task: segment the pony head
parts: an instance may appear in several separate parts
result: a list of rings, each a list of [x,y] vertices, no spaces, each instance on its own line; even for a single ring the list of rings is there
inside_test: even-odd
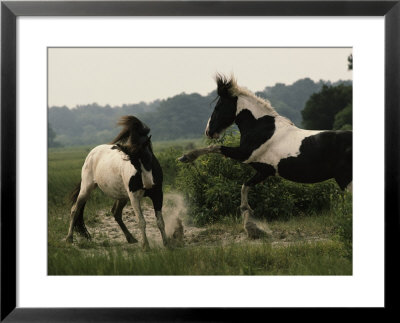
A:
[[[228,79],[221,75],[217,74],[216,79],[217,86],[218,100],[213,112],[208,122],[205,133],[209,138],[218,138],[223,131],[235,122],[236,118],[243,110],[247,110],[257,119],[263,116],[268,115],[274,117],[279,116],[278,114],[271,105],[269,101],[261,98],[245,88],[238,86],[236,81],[233,76]],[[289,119],[282,118],[287,120],[288,123],[293,124]]]
[[[150,171],[152,168],[153,157],[151,139],[151,134],[150,136],[144,135],[139,138],[139,143],[138,141],[136,153],[142,164],[145,169],[145,170]]]
[[[218,100],[216,104],[213,112],[209,120],[206,128],[205,133],[209,138],[219,138],[220,134],[231,125],[232,125],[235,120],[236,116],[237,104],[238,96],[234,94],[234,90],[237,86],[236,81],[232,76],[229,80],[224,76],[217,74],[216,77]]]

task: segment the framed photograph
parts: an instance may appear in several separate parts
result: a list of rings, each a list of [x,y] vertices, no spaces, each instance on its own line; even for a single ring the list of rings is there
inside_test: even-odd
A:
[[[394,308],[393,292],[399,282],[393,272],[396,238],[399,233],[398,150],[400,6],[398,1],[149,1],[38,2],[4,1],[1,5],[1,139],[2,172],[1,221],[1,321],[11,322],[36,320],[60,322],[109,321],[236,321],[239,314],[263,315],[270,308]],[[325,159],[312,163],[316,143],[323,142]],[[244,143],[246,133],[261,126],[266,130]],[[332,161],[343,166],[335,174],[327,173]],[[269,138],[285,138],[286,133],[296,134],[285,144]],[[108,164],[98,162],[97,156],[110,155]],[[77,182],[71,205],[66,199]],[[264,186],[254,186],[271,176]]]

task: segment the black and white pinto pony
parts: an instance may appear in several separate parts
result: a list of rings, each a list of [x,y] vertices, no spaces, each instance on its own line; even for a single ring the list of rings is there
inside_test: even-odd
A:
[[[116,200],[111,211],[129,243],[134,243],[138,242],[129,231],[122,220],[122,210],[129,200],[139,220],[139,226],[141,231],[143,248],[148,249],[149,245],[146,234],[146,223],[140,205],[140,201],[143,196],[147,196],[152,200],[158,225],[164,246],[168,244],[168,239],[166,235],[164,221],[162,215],[163,194],[162,187],[163,175],[161,167],[152,150],[151,141],[150,130],[147,126],[134,116],[122,116],[117,124],[124,127],[115,139],[109,144],[100,145],[91,150],[84,163],[81,174],[81,181],[71,195],[72,207],[68,234],[66,238],[67,242],[73,242],[73,234],[74,230],[90,240],[90,235],[85,226],[83,216],[85,204],[93,190],[98,187],[107,195]]]
[[[223,131],[235,122],[239,128],[241,136],[239,147],[230,147],[215,145],[191,151],[178,159],[183,162],[191,162],[201,155],[211,153],[218,153],[236,160],[250,165],[256,170],[256,174],[242,186],[240,210],[244,221],[244,226],[250,238],[257,238],[266,234],[261,230],[249,218],[253,213],[248,203],[248,193],[250,188],[272,176],[280,176],[291,181],[305,183],[315,183],[334,178],[343,191],[352,181],[352,131],[310,130],[304,130],[297,127],[289,120],[276,112],[269,102],[258,97],[246,89],[238,86],[235,79],[217,75],[216,79],[217,85],[218,100],[206,127],[205,134],[210,138],[218,138]]]

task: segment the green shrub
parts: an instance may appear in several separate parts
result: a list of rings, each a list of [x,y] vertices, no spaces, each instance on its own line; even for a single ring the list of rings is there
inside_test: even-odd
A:
[[[335,229],[338,240],[340,240],[344,244],[346,252],[346,256],[350,258],[352,257],[352,234],[353,230],[352,219],[352,193],[345,193],[342,198],[334,201],[331,206],[331,210],[334,217]]]
[[[163,171],[164,183],[164,188],[168,189],[171,188],[176,189],[176,183],[175,181],[178,175],[180,162],[178,162],[177,158],[182,155],[184,151],[195,149],[202,141],[200,138],[195,140],[188,140],[162,141],[153,143],[153,148],[156,156],[161,166]]]
[[[241,185],[255,174],[255,170],[250,166],[216,154],[210,154],[200,157],[194,164],[180,164],[176,183],[177,188],[185,193],[190,206],[189,212],[196,224],[202,225],[220,220],[222,217],[230,215],[239,216]],[[313,214],[324,209],[329,209],[332,201],[337,200],[341,196],[341,192],[335,181],[331,180],[315,184],[301,184],[288,181],[278,177],[271,177],[263,184],[258,184],[249,191],[249,202],[254,210],[255,217],[268,219],[287,218],[301,214]],[[238,146],[240,138],[238,133],[234,131],[229,131],[220,142],[227,146]]]
[[[176,178],[179,170],[178,165],[177,157],[181,156],[184,149],[175,147],[171,147],[161,151],[162,152],[156,152],[155,154],[163,170],[164,186],[174,187]]]

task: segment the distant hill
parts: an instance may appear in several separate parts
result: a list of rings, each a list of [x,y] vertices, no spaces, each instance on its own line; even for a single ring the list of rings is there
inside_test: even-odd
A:
[[[153,140],[156,141],[187,138],[198,138],[202,136],[208,120],[215,104],[216,92],[214,91],[205,96],[196,93],[190,94],[183,93],[164,100],[157,100],[150,103],[126,104],[122,106],[100,106],[95,103],[88,105],[83,105],[72,109],[54,106],[49,108],[48,118],[50,127],[54,130],[56,136],[54,141],[64,146],[87,145],[99,144],[111,141],[120,130],[116,125],[118,118],[123,115],[135,115],[150,127]],[[289,118],[297,125],[301,125],[301,111],[311,94],[319,91],[323,84],[334,85],[329,82],[320,81],[316,83],[306,77],[290,85],[278,84],[255,93],[261,97],[268,99],[276,109],[278,113]],[[339,83],[351,84],[351,80]]]
[[[352,81],[341,81],[333,83],[326,81],[315,82],[308,78],[304,78],[297,81],[290,85],[286,85],[281,83],[277,83],[272,87],[267,87],[262,91],[255,93],[259,96],[265,99],[268,99],[279,114],[288,118],[298,126],[301,126],[302,120],[301,112],[304,108],[307,101],[312,94],[320,91],[323,85],[330,85],[334,86],[340,84],[352,84]]]

